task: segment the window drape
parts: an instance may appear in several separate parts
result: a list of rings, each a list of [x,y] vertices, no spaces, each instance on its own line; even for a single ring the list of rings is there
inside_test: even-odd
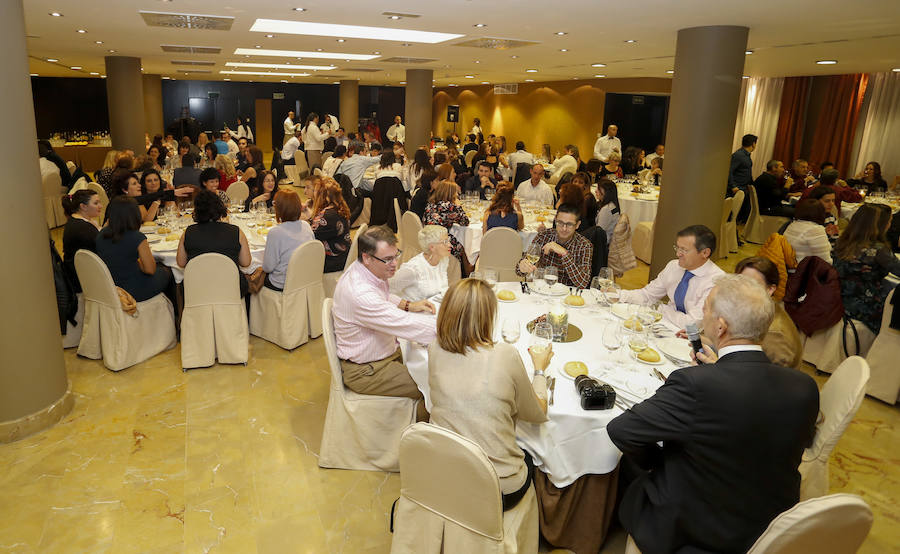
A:
[[[817,163],[823,160],[831,160],[842,174],[846,175],[849,168],[854,136],[859,116],[859,112],[865,93],[869,75],[863,74],[829,76],[826,92],[821,111],[815,123],[815,131],[809,157]]]
[[[869,95],[869,102],[858,152],[850,175],[861,172],[869,161],[878,161],[882,167],[882,175],[889,184],[893,182],[893,176],[900,175],[900,73],[889,72],[871,75],[867,90]]]
[[[757,148],[751,156],[753,160],[753,178],[765,171],[766,164],[773,156],[779,117],[779,112],[785,80],[784,78],[749,78],[742,80],[742,87],[736,122],[732,152],[740,148],[743,135],[750,133],[758,136]]]
[[[786,77],[784,83],[775,141],[772,158],[783,161],[788,168],[792,162],[800,157],[802,146],[811,77]]]

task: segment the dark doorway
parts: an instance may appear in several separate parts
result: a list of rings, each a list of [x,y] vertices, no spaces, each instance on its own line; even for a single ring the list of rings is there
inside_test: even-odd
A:
[[[669,100],[669,96],[656,95],[607,93],[605,97],[605,105],[603,133],[611,123],[618,126],[618,136],[623,144],[623,149],[629,146],[636,146],[645,150],[648,154],[654,150],[656,145],[664,142]]]

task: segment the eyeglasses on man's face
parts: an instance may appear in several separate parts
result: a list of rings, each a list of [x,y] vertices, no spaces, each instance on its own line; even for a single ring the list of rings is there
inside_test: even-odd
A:
[[[397,249],[397,254],[389,257],[381,258],[372,254],[368,254],[373,258],[385,264],[386,265],[390,265],[399,262],[402,255],[402,250]]]
[[[558,220],[556,222],[556,227],[559,228],[574,228],[578,226],[577,222],[566,222]]]

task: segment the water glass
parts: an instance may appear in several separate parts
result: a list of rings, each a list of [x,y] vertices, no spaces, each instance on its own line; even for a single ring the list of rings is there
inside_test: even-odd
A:
[[[529,350],[537,354],[541,354],[551,347],[552,337],[552,327],[548,322],[543,321],[535,323],[535,324],[531,334],[530,341]]]
[[[482,280],[484,279],[483,274],[481,271],[474,271],[470,273],[469,278]]]
[[[558,281],[558,272],[557,268],[552,266],[544,267],[544,279],[548,287],[552,288]]]
[[[502,323],[502,336],[504,341],[510,344],[516,343],[520,337],[520,328],[521,328],[519,320],[514,318],[505,318]]]
[[[622,343],[622,333],[619,322],[607,324],[603,332],[602,339],[603,345],[611,354],[620,348]]]
[[[616,303],[620,300],[621,292],[620,286],[614,283],[611,283],[602,288],[602,293],[607,303],[611,305]]]
[[[498,272],[494,270],[485,270],[481,273],[483,273],[483,278],[492,289],[494,288],[498,280]]]

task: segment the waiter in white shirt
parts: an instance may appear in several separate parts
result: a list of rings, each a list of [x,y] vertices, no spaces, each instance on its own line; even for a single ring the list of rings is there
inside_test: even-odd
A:
[[[393,143],[405,144],[405,127],[402,123],[402,119],[400,115],[394,117],[394,124],[389,127],[386,134],[387,139]]]
[[[482,128],[480,124],[481,123],[479,118],[474,118],[473,121],[474,125],[470,132],[470,133],[475,135],[477,139],[479,138],[483,138],[483,132]]]
[[[595,159],[598,159],[605,163],[608,162],[608,158],[611,152],[622,154],[621,142],[617,135],[617,125],[609,125],[607,135],[599,137],[595,143],[593,153]]]
[[[317,167],[321,169],[322,163],[322,153],[324,146],[324,140],[330,136],[330,131],[326,132],[322,132],[319,127],[319,118],[316,113],[312,112],[307,116],[306,124],[302,133],[302,137],[310,170]]]
[[[726,273],[709,259],[716,246],[716,235],[704,225],[692,225],[678,232],[674,249],[678,259],[670,261],[657,277],[642,289],[623,291],[620,298],[620,302],[648,305],[655,303],[665,297],[669,297],[669,303],[660,306],[660,310],[666,320],[684,329],[687,323],[702,320],[705,299],[714,285],[714,280]]]
[[[283,145],[285,145],[290,139],[294,137],[294,131],[297,127],[294,121],[295,114],[293,110],[290,110],[287,117],[283,122],[284,132],[284,136]]]

